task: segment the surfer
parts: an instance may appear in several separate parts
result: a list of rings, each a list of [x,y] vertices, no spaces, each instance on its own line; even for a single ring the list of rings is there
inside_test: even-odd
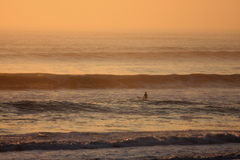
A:
[[[146,100],[148,97],[148,95],[146,91],[143,96],[144,97],[141,97],[137,96],[138,99]]]
[[[143,99],[147,99],[148,97],[148,95],[146,91],[145,94],[144,93]]]

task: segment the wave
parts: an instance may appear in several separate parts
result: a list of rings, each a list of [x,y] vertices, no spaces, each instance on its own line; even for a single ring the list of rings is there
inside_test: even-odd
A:
[[[15,135],[2,135],[0,141],[0,152],[11,151],[34,150],[51,150],[74,149],[91,149],[104,148],[127,147],[154,146],[161,145],[192,145],[215,144],[240,143],[240,132],[238,131],[177,131],[164,131],[162,132],[117,132],[105,133],[83,132],[60,133],[56,133],[44,132],[27,134]]]
[[[105,107],[92,103],[76,103],[64,101],[29,101],[24,100],[20,101],[17,101],[4,103],[0,103],[0,108],[9,108],[14,107],[18,112],[26,114],[31,114],[36,113],[47,112],[51,111],[52,112],[65,112],[63,113],[70,112],[102,112],[106,113],[111,111],[109,108]]]
[[[26,58],[50,60],[48,59],[55,59],[62,60],[70,59],[87,60],[95,59],[108,60],[135,60],[139,61],[139,59],[150,60],[157,60],[155,59],[161,60],[166,59],[164,60],[172,59],[170,60],[179,59],[192,59],[190,60],[199,59],[214,59],[227,60],[225,59],[235,60],[240,59],[240,51],[189,51],[182,48],[170,47],[157,47],[155,48],[149,48],[145,51],[146,48],[137,49],[133,51],[121,51],[115,52],[116,49],[108,51],[99,51],[99,49],[95,49],[98,51],[79,51],[78,49],[73,51],[62,51],[62,49],[58,51],[44,51],[36,54],[36,50],[28,53],[22,53],[18,50],[0,48],[4,52],[0,54],[2,58],[21,58],[26,59]]]
[[[117,88],[121,89],[128,88],[173,88],[196,87],[240,87],[240,74],[227,75],[207,74],[199,74],[179,75],[175,74],[171,75],[64,75],[48,74],[30,73],[28,74],[0,74],[0,89],[3,90],[41,89],[94,89]]]
[[[173,110],[174,108],[165,108],[160,107],[161,111],[157,111],[156,108],[148,108],[148,111],[141,109],[129,106],[129,101],[133,104],[138,104],[140,100],[132,100],[120,101],[122,102],[117,101],[113,104],[111,105],[115,105],[113,109],[113,107],[94,103],[85,103],[81,102],[77,103],[64,101],[36,101],[20,100],[22,101],[17,101],[0,103],[0,111],[1,109],[3,113],[6,108],[7,108],[7,112],[8,112],[12,111],[13,113],[30,114],[36,114],[46,112],[78,113],[82,112],[101,113],[127,114],[132,115],[147,115],[147,116],[163,114],[167,114],[167,112]],[[191,102],[185,101],[160,101],[150,100],[142,103],[153,105],[164,105],[162,106],[171,105],[189,105],[200,104],[198,103]],[[124,103],[129,107],[122,109],[124,105]],[[6,117],[2,119],[0,117],[0,120],[8,120]],[[236,109],[235,108],[234,112],[240,111],[240,110]],[[231,110],[231,106],[226,109]]]
[[[207,113],[216,114],[218,115],[222,113],[234,115],[238,116],[239,111],[240,113],[240,108],[237,107],[238,105],[222,107],[216,106],[211,106],[207,104],[195,102],[185,101],[158,101],[154,100],[142,101],[139,104],[139,100],[135,100],[117,101],[109,103],[111,106],[95,103],[90,103],[78,102],[78,103],[63,101],[34,101],[20,100],[22,101],[4,102],[0,103],[0,111],[9,113],[10,112],[19,114],[23,115],[24,114],[37,114],[46,112],[69,113],[102,113],[106,114],[107,113],[118,114],[133,115],[154,116],[167,115],[173,112],[183,113],[184,117],[183,115],[179,118],[191,120],[192,119],[208,119],[212,117],[185,115],[185,113],[192,112]],[[143,104],[150,105],[146,108],[136,107],[132,107],[129,105],[145,105]],[[20,119],[9,118],[5,117],[0,119],[1,121],[8,120],[18,120]],[[104,104],[108,103],[107,100]],[[166,107],[170,105],[172,107]],[[188,106],[187,108],[182,106]]]
[[[150,108],[148,108],[148,113],[144,110],[132,107],[129,106],[129,102],[133,104],[138,104],[140,100],[132,100],[120,101],[122,102],[117,101],[111,104],[118,104],[114,109],[110,107],[108,107],[104,105],[93,103],[87,103],[81,102],[77,103],[65,101],[36,101],[20,100],[22,101],[4,102],[0,103],[0,109],[8,108],[8,112],[10,112],[10,108],[13,109],[13,112],[21,112],[19,113],[29,114],[45,112],[64,112],[64,113],[68,112],[72,113],[72,112],[76,113],[77,112],[87,112],[108,113],[129,114],[139,114],[143,115],[160,114],[159,112],[156,112],[156,108],[152,108],[152,113]],[[161,106],[172,105],[196,105],[201,103],[190,102],[186,101],[161,101],[149,100],[145,102],[143,101],[144,104],[156,105],[158,106],[163,105]],[[124,106],[124,103],[128,105],[124,110],[120,109]],[[164,110],[170,110],[174,108],[172,108],[164,108]],[[228,110],[234,109],[228,106]],[[235,108],[235,112],[240,111],[240,110],[236,109]],[[166,113],[162,111],[161,111],[161,113]],[[200,111],[201,109],[202,108],[198,109]],[[0,120],[4,120],[5,119],[0,119]],[[224,109],[226,108],[221,108]]]

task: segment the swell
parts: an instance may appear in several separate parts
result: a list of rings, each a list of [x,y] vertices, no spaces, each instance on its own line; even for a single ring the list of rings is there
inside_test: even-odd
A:
[[[106,60],[135,60],[139,61],[140,57],[146,60],[178,59],[182,59],[181,58],[194,60],[197,59],[214,59],[227,60],[225,59],[235,60],[240,59],[240,51],[187,51],[183,48],[171,47],[157,47],[155,48],[143,48],[140,52],[138,47],[136,50],[130,51],[125,51],[125,50],[117,52],[115,48],[109,51],[99,51],[99,49],[96,51],[81,51],[79,54],[79,49],[73,50],[75,49],[69,51],[69,48],[67,51],[52,49],[54,50],[45,51],[45,50],[41,52],[36,54],[36,51],[29,52],[23,53],[17,49],[18,50],[10,49],[0,48],[4,52],[0,54],[2,58],[10,58],[17,59],[21,58],[25,59],[28,58],[37,59],[41,58],[46,59],[56,59],[56,55],[58,60],[74,59],[83,60],[99,59]]]
[[[161,145],[192,145],[215,144],[240,143],[240,135],[238,131],[233,131],[229,132],[223,131],[212,131],[207,132],[201,131],[167,131],[163,132],[127,132],[99,133],[87,132],[57,133],[51,133],[47,132],[17,135],[6,135],[1,136],[0,143],[0,152],[11,151],[36,150],[51,150],[74,149],[91,149],[104,148],[127,147],[154,146]]]
[[[154,100],[142,101],[139,104],[139,100],[121,101],[117,101],[111,105],[112,107],[107,106],[102,104],[90,103],[86,103],[82,102],[76,103],[64,101],[31,101],[21,100],[23,101],[5,102],[0,104],[0,110],[3,113],[7,112],[8,113],[12,112],[12,113],[21,115],[26,114],[37,114],[46,112],[69,113],[87,113],[85,112],[94,113],[106,113],[119,114],[132,115],[155,116],[162,116],[170,114],[176,112],[179,114],[184,114],[180,118],[188,120],[195,119],[206,119],[211,117],[200,116],[186,115],[186,113],[193,112],[213,114],[217,114],[218,115],[223,113],[232,115],[238,117],[238,113],[240,112],[240,108],[238,108],[238,105],[229,106],[212,106],[207,104],[195,102],[185,101],[156,101]],[[22,120],[22,118],[3,116],[5,117],[1,118],[0,117],[0,121],[10,120]],[[131,102],[131,105],[138,105],[139,107],[131,107],[129,102]],[[150,106],[143,108],[139,106],[144,105],[145,104]],[[166,107],[170,105],[172,107]]]
[[[0,90],[11,90],[34,89],[82,89],[86,88],[91,89],[118,88],[173,88],[196,87],[240,87],[240,74],[227,75],[207,74],[200,74],[178,75],[177,74],[171,75],[67,75],[45,74],[40,74],[36,73],[30,74],[0,74]]]
[[[17,111],[21,113],[27,114],[31,114],[45,112],[50,112],[48,111],[55,112],[62,112],[66,113],[71,112],[96,112],[102,112],[107,113],[105,112],[110,112],[110,109],[106,107],[103,107],[99,105],[92,103],[76,103],[64,101],[61,102],[57,101],[31,101],[21,100],[23,101],[19,101],[4,103],[0,103],[0,109],[2,108],[10,108],[13,107]],[[9,112],[11,110],[10,109],[7,111]],[[13,112],[15,112],[14,109]]]

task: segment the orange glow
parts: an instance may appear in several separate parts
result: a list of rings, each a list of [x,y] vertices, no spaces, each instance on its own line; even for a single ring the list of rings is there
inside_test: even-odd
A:
[[[78,31],[177,31],[201,31],[240,32],[240,0],[201,0],[197,1],[193,0],[0,0],[0,30],[57,30]]]

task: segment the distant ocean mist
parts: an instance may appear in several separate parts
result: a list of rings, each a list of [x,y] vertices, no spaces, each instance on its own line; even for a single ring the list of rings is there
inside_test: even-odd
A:
[[[164,34],[108,34],[101,33],[96,34],[64,33],[32,33],[25,34],[21,33],[17,34],[1,33],[0,40],[0,73],[40,73],[63,74],[102,74],[125,75],[134,75],[141,74],[158,75],[181,74],[221,74],[225,75],[232,74],[239,74],[240,64],[239,66],[240,56],[240,36],[234,35],[216,35]]]

